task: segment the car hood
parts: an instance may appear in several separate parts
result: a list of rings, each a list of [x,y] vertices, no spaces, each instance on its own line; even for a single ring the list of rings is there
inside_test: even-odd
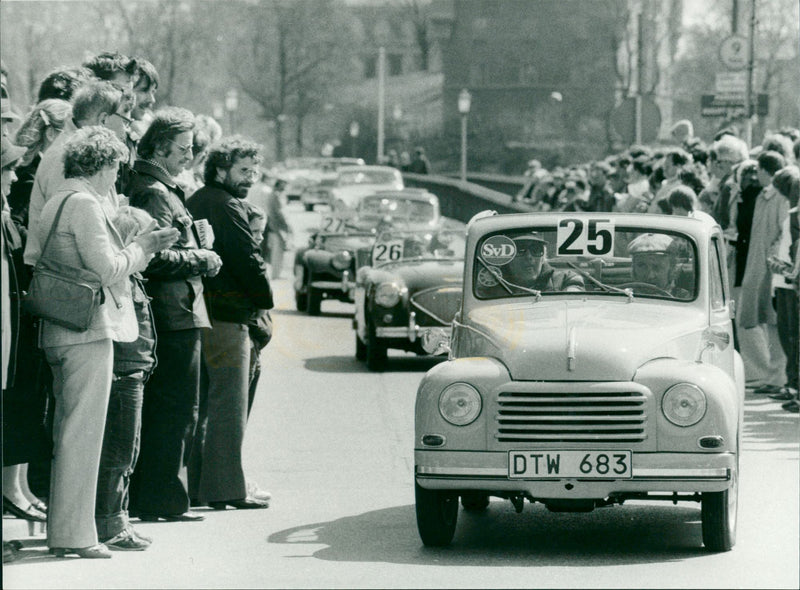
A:
[[[508,368],[514,380],[630,380],[641,365],[649,360],[662,357],[695,360],[705,320],[705,315],[687,305],[676,306],[636,301],[632,303],[601,301],[542,301],[536,303],[529,301],[481,308],[469,313],[466,323],[488,338],[501,352],[494,352]]]
[[[408,288],[409,292],[414,292],[444,285],[461,286],[463,282],[463,272],[464,264],[463,260],[424,260],[420,261],[405,261],[401,263],[390,263],[380,267],[381,274],[386,277],[391,276],[400,281]]]

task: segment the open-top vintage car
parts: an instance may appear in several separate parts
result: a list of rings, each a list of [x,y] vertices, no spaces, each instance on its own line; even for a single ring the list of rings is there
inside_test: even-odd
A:
[[[700,502],[703,544],[711,551],[727,551],[735,544],[740,448],[744,398],[743,364],[733,345],[731,300],[726,273],[724,240],[720,226],[698,219],[653,215],[545,213],[490,216],[474,220],[468,227],[462,307],[453,322],[452,335],[429,334],[425,350],[449,348],[449,360],[429,370],[418,388],[415,417],[415,484],[418,531],[425,545],[450,544],[456,527],[459,497],[465,510],[486,510],[491,496],[508,499],[521,512],[525,500],[544,503],[552,511],[586,511],[635,499]]]
[[[353,229],[347,226],[343,219],[335,217],[323,217],[321,228],[309,237],[309,247],[298,249],[295,254],[294,269],[294,284],[296,309],[314,315],[319,315],[321,311],[321,304],[324,299],[331,299],[346,302],[353,302],[358,253],[359,250],[368,251],[376,237],[374,231]]]
[[[359,268],[356,281],[354,326],[356,333],[356,358],[366,360],[369,370],[383,370],[387,360],[387,348],[399,349],[426,355],[421,345],[422,336],[435,328],[448,328],[460,305],[463,275],[464,229],[415,230],[393,229],[380,234],[373,245],[371,253],[371,265]]]

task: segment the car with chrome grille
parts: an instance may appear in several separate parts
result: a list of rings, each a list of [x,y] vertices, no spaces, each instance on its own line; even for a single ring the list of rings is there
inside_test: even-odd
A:
[[[703,545],[710,551],[727,551],[735,544],[738,501],[739,456],[744,404],[744,368],[733,344],[733,306],[727,274],[725,240],[719,226],[709,221],[676,216],[564,212],[479,216],[468,224],[462,302],[449,336],[445,330],[427,334],[423,345],[428,352],[448,351],[448,360],[429,370],[418,387],[415,414],[415,491],[418,530],[424,545],[447,546],[454,538],[460,504],[465,511],[491,511],[490,497],[508,499],[520,513],[526,501],[539,502],[555,512],[584,512],[633,500],[699,503]]]
[[[355,210],[363,197],[382,190],[400,190],[404,188],[404,183],[400,171],[393,167],[376,165],[368,165],[364,166],[343,166],[339,168],[335,185],[331,190],[331,205],[334,210]]]
[[[388,349],[398,349],[422,355],[428,354],[421,346],[423,336],[434,329],[448,329],[461,303],[461,293],[463,277],[464,229],[425,229],[409,230],[394,228],[380,233],[371,250],[371,264],[360,268],[356,277],[354,327],[355,331],[356,359],[366,361],[369,370],[380,371],[386,367]]]

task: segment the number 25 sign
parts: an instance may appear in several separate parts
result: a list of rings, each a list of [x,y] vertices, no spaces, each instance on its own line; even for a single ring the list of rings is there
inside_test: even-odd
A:
[[[598,257],[614,255],[614,223],[609,219],[588,219],[564,218],[559,221],[557,231],[557,256],[587,256]]]

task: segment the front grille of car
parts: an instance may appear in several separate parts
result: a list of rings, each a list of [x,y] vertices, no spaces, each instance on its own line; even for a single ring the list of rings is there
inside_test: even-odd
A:
[[[416,312],[417,325],[424,327],[449,325],[460,306],[462,294],[461,286],[441,286],[417,292],[410,297],[411,309]]]
[[[546,392],[525,392],[515,391],[498,393],[497,431],[495,437],[498,442],[520,443],[524,442],[571,443],[637,443],[646,440],[646,396],[640,391]]]

